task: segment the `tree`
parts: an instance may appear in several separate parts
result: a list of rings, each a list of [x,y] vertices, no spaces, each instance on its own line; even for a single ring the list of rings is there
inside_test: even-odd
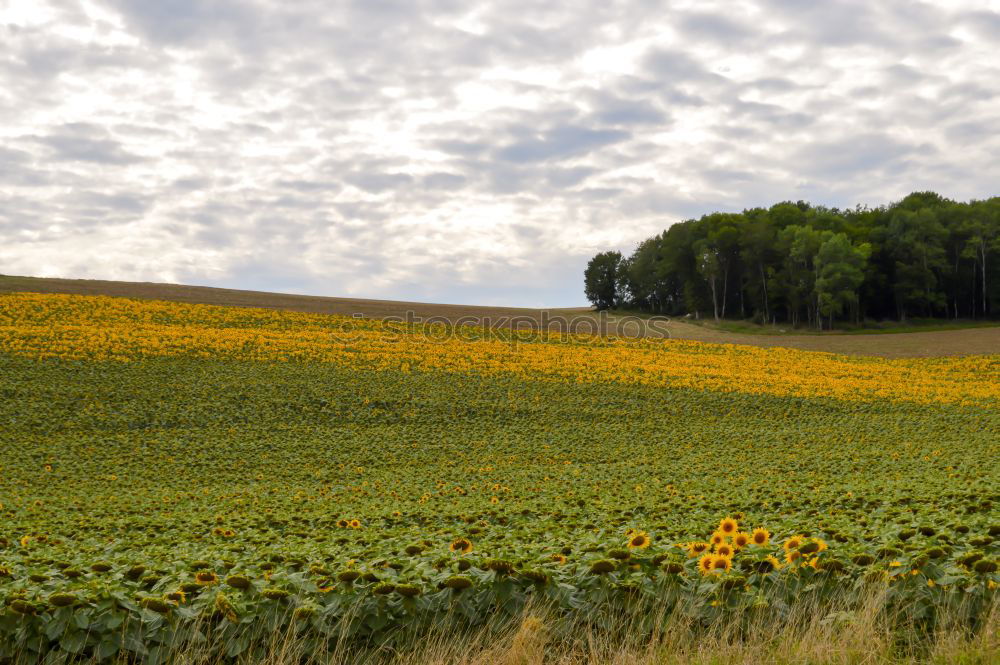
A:
[[[936,212],[930,208],[922,208],[916,211],[900,209],[893,213],[888,228],[888,248],[893,258],[895,274],[895,290],[899,319],[904,321],[908,311],[921,310],[925,316],[934,316],[935,310],[945,307],[945,298],[940,289],[939,274],[946,269],[945,241],[948,233],[938,221]]]
[[[743,227],[743,234],[740,240],[741,258],[749,274],[747,276],[748,289],[755,302],[759,301],[761,306],[759,319],[766,323],[771,317],[767,283],[768,275],[767,266],[776,259],[776,232],[767,211],[760,209],[746,212],[750,222]]]
[[[989,289],[987,279],[987,270],[991,254],[1000,251],[1000,198],[994,198],[987,201],[977,201],[972,204],[972,214],[962,229],[968,234],[965,256],[974,260],[974,266],[978,266],[981,279],[981,285],[979,289],[981,300],[981,310],[984,315],[989,312]],[[978,303],[974,297],[973,316]],[[976,287],[972,290],[975,294]]]
[[[735,316],[773,323],[784,320],[795,326],[801,323],[823,327],[839,318],[905,318],[910,315],[962,317],[1000,316],[1000,198],[958,203],[931,192],[916,192],[888,206],[839,209],[787,201],[765,208],[751,208],[739,213],[713,213],[671,225],[667,230],[640,243],[627,259],[619,259],[612,278],[613,259],[604,258],[592,267],[587,295],[602,308],[625,304],[642,310],[673,315],[711,311],[720,320]],[[865,248],[869,251],[864,261],[858,258]]]
[[[723,273],[718,249],[707,240],[701,240],[696,247],[696,251],[698,271],[709,285],[711,290],[714,315],[716,321],[720,320],[719,293],[719,281]]]
[[[819,248],[815,260],[817,275],[815,287],[820,315],[828,317],[832,329],[834,316],[842,313],[846,307],[858,305],[858,290],[864,279],[865,273],[865,265],[871,253],[871,245],[865,244],[855,248],[845,233],[836,233],[826,239]]]
[[[599,310],[609,309],[619,304],[620,298],[619,294],[620,270],[622,262],[622,254],[617,251],[601,252],[590,260],[585,271],[585,297]]]
[[[821,245],[831,232],[817,231],[807,226],[792,225],[784,229],[778,234],[779,248],[784,257],[783,268],[778,277],[778,283],[785,297],[789,318],[793,326],[797,324],[801,310],[805,306],[809,325],[814,321],[814,313],[818,313],[818,305],[815,296],[815,286],[817,275],[815,259]]]

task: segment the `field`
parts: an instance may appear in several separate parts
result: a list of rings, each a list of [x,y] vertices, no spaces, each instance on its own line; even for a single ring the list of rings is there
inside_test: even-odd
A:
[[[718,325],[704,320],[697,323],[675,317],[664,329],[641,324],[648,317],[616,313],[604,317],[588,308],[540,309],[457,305],[311,296],[169,284],[7,276],[0,275],[0,293],[30,292],[60,294],[113,296],[170,301],[191,304],[228,305],[274,309],[317,314],[362,315],[367,318],[405,317],[409,313],[423,321],[472,322],[493,327],[541,328],[547,315],[552,331],[567,332],[570,321],[578,332],[592,331],[623,336],[645,336],[741,345],[790,348],[855,355],[896,358],[994,354],[1000,350],[1000,326],[995,322],[978,322],[966,329],[938,330],[949,326],[938,321],[932,325],[914,326],[905,335],[823,333],[788,330],[778,333],[766,327],[724,322]]]
[[[124,654],[148,662],[404,660],[416,643],[453,646],[433,662],[901,662],[996,663],[1000,533],[1000,355],[888,358],[682,340],[577,336],[442,325],[414,326],[324,314],[95,296],[8,293],[0,299],[0,662],[113,661]]]

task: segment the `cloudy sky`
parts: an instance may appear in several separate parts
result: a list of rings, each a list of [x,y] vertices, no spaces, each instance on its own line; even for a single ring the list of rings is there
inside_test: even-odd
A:
[[[590,256],[609,247],[630,251],[638,241],[684,218],[791,199],[838,206],[887,203],[915,190],[932,189],[957,200],[1000,195],[1000,0],[719,0],[495,0],[0,0],[0,273],[173,282],[317,294],[463,303],[566,306],[583,304],[582,271]]]

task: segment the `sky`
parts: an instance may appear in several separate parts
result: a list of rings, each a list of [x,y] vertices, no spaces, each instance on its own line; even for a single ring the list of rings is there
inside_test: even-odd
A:
[[[686,218],[797,199],[829,206],[882,205],[928,188],[958,200],[1000,195],[1000,0],[724,0],[502,0],[0,0],[0,274],[169,282],[334,296],[533,307],[583,305],[582,273],[590,257],[608,248],[630,252],[638,242]]]

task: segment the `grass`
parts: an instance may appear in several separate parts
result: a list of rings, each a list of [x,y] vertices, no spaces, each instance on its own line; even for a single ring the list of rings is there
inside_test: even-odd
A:
[[[973,631],[960,627],[963,621],[942,610],[929,637],[916,637],[907,612],[888,610],[886,591],[871,588],[858,603],[828,602],[798,605],[782,618],[752,609],[707,623],[691,619],[687,607],[645,602],[619,612],[593,616],[559,614],[537,604],[515,616],[499,617],[484,628],[470,629],[446,621],[391,644],[358,644],[337,633],[328,636],[320,649],[293,630],[257,633],[255,646],[234,661],[225,657],[226,641],[212,634],[209,624],[202,626],[208,638],[171,646],[163,665],[222,665],[226,663],[273,665],[901,665],[994,665],[1000,657],[1000,615],[995,604],[983,612],[983,622]],[[12,658],[12,665],[32,662],[27,653]]]
[[[689,323],[706,328],[734,333],[757,335],[813,335],[817,336],[899,334],[927,332],[934,332],[996,327],[999,323],[994,320],[978,320],[964,319],[943,321],[939,319],[926,319],[914,318],[905,322],[891,321],[866,321],[860,325],[838,322],[835,329],[819,331],[808,327],[794,327],[778,324],[761,324],[748,320],[722,320],[717,322],[710,318],[697,320],[684,319]]]

